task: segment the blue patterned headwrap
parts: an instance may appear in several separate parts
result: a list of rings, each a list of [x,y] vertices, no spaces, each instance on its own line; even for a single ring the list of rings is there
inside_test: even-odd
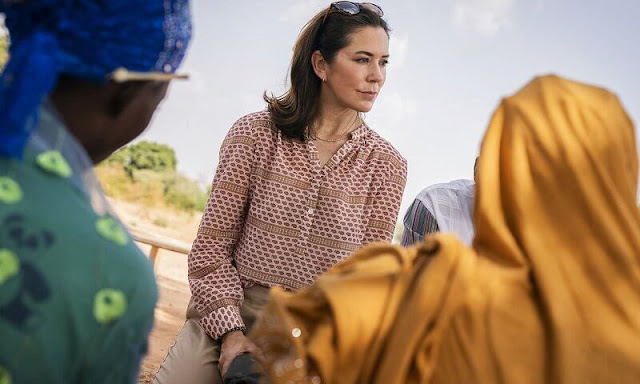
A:
[[[122,67],[130,71],[174,73],[182,60],[191,36],[191,21],[188,0],[0,0],[0,12],[5,14],[5,23],[10,35],[10,59],[0,79],[0,155],[20,158],[27,140],[37,121],[37,111],[44,98],[53,90],[60,75],[65,74],[104,84],[112,72]]]

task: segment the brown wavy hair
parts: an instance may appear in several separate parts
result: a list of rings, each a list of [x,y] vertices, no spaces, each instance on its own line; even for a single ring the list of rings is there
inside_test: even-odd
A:
[[[388,36],[390,31],[388,23],[371,10],[361,7],[359,13],[354,15],[346,14],[331,6],[315,15],[303,28],[296,42],[290,68],[290,88],[281,96],[268,95],[264,93],[263,98],[267,102],[272,121],[275,125],[285,136],[305,142],[305,129],[317,118],[319,95],[322,82],[314,72],[311,59],[314,52],[318,50],[330,65],[333,61],[337,52],[348,45],[352,34],[365,27],[379,27],[384,29]]]

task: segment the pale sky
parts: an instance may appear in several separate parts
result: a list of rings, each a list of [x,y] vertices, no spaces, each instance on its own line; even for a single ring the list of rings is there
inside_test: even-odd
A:
[[[618,94],[636,124],[640,113],[640,89],[638,70],[640,66],[640,22],[640,0],[381,0],[376,3],[383,8],[392,33],[387,81],[371,112],[366,115],[367,123],[395,146],[408,161],[409,171],[400,217],[422,187],[461,178],[472,178],[473,163],[490,116],[501,97],[512,93],[536,75],[552,73],[606,87]],[[284,91],[293,46],[300,29],[315,13],[328,5],[329,1],[307,0],[248,0],[242,1],[194,0],[192,4],[194,19],[194,38],[181,71],[191,74],[191,81],[175,82],[148,130],[141,138],[168,144],[177,151],[179,171],[208,184],[218,162],[218,151],[224,137],[233,122],[245,114],[264,109],[262,94],[265,90],[279,94]]]

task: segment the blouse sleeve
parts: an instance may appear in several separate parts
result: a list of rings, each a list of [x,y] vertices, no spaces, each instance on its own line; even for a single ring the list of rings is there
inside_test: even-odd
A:
[[[389,177],[386,178],[379,189],[372,204],[371,212],[364,238],[363,244],[378,242],[391,242],[394,232],[400,206],[406,182],[407,168],[406,160],[402,159],[401,166],[393,169]]]
[[[231,330],[246,328],[239,313],[243,300],[243,291],[239,275],[232,261],[234,247],[243,230],[248,203],[250,177],[254,162],[254,139],[251,121],[245,117],[236,122],[227,135],[220,149],[219,162],[212,184],[211,191],[198,231],[188,258],[189,282],[195,306],[202,317],[199,323],[211,338],[218,339]]]

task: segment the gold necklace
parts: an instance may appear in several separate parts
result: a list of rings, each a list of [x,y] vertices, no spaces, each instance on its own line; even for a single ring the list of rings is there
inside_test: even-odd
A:
[[[312,130],[308,129],[309,133],[308,138],[312,140],[319,140],[325,142],[329,142],[334,143],[339,141],[343,139],[345,135],[346,135],[351,132],[351,128],[356,124],[353,124],[361,119],[356,114],[356,119],[354,119],[354,123],[351,124],[340,136],[334,139],[328,138],[323,138],[314,133],[312,134],[309,132]]]

